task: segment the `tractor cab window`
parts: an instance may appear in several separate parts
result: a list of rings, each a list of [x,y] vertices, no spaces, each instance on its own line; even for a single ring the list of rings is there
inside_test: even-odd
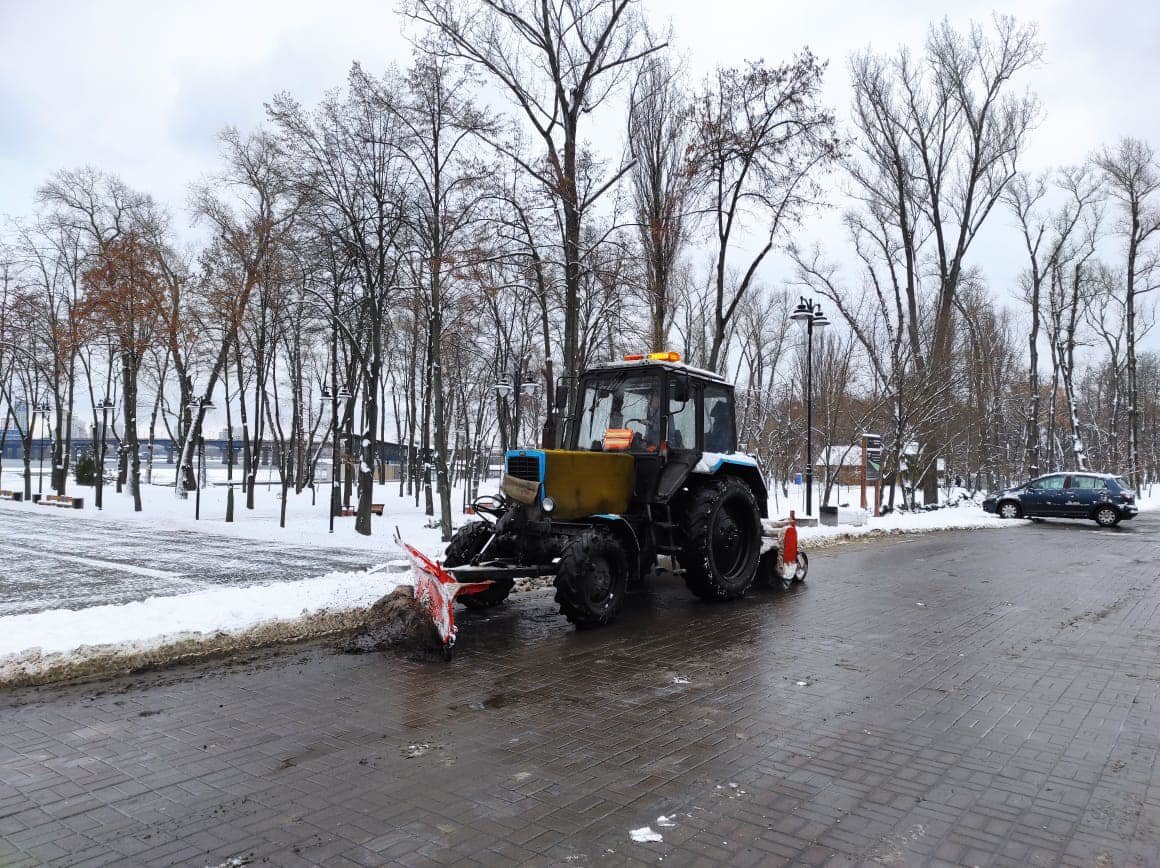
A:
[[[710,452],[734,452],[736,441],[731,397],[727,387],[716,385],[705,385],[704,390],[703,406],[704,410],[703,424],[704,428],[704,450]]]
[[[659,378],[654,375],[633,374],[609,374],[585,380],[582,388],[578,410],[576,445],[578,449],[598,451],[633,451],[648,452],[657,451],[660,443],[660,421]]]

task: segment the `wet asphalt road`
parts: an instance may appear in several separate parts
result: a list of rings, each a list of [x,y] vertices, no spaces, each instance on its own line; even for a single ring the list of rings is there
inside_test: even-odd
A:
[[[35,612],[55,608],[80,608],[104,604],[119,604],[155,596],[178,595],[217,585],[243,586],[308,578],[339,570],[358,571],[383,560],[374,553],[258,541],[191,531],[149,529],[137,523],[109,521],[70,521],[44,506],[0,503],[0,616]]]
[[[898,538],[814,552],[807,586],[717,606],[695,603],[671,576],[635,593],[622,620],[602,631],[575,633],[555,614],[548,591],[525,594],[499,610],[462,617],[460,650],[451,665],[419,664],[388,655],[347,656],[318,644],[73,687],[12,691],[0,697],[0,864],[219,864],[233,856],[273,864],[632,864],[929,863],[1031,865],[1156,864],[1160,851],[1160,515],[1149,514],[1117,531],[1061,522]],[[629,833],[647,826],[664,840],[638,844]]]

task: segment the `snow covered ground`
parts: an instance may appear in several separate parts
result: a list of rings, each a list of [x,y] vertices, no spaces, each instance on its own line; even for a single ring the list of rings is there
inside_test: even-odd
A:
[[[384,516],[374,516],[370,538],[355,533],[353,517],[337,518],[331,535],[325,501],[327,492],[291,494],[286,505],[286,526],[281,528],[279,486],[262,484],[255,489],[256,509],[247,511],[241,491],[235,492],[235,523],[225,523],[226,488],[212,485],[201,492],[201,520],[194,520],[195,496],[179,500],[170,487],[150,486],[143,491],[144,512],[134,514],[130,497],[106,485],[102,512],[95,509],[94,490],[70,485],[69,493],[86,498],[83,511],[0,501],[0,625],[0,684],[36,680],[51,674],[83,674],[88,663],[106,670],[194,652],[253,644],[341,628],[362,609],[411,578],[409,566],[393,539],[396,527],[406,541],[435,556],[443,552],[439,531],[412,499],[397,497],[397,485],[378,487],[374,501],[385,504]],[[17,472],[4,471],[0,488],[20,490],[23,484]]]
[[[132,578],[102,583],[104,593],[63,595],[54,605],[38,603],[30,595],[45,592],[9,573],[0,583],[0,636],[0,684],[86,671],[86,662],[100,661],[104,669],[209,649],[280,640],[346,626],[358,611],[411,578],[393,538],[396,527],[404,539],[435,557],[443,554],[439,530],[412,498],[399,498],[397,483],[377,487],[375,501],[385,504],[385,516],[373,518],[373,536],[357,535],[353,518],[335,518],[335,532],[329,534],[325,488],[313,503],[310,492],[289,496],[284,529],[279,523],[281,503],[277,484],[260,481],[254,510],[245,510],[241,491],[236,492],[235,523],[224,522],[226,488],[212,485],[201,493],[201,520],[194,521],[194,495],[178,500],[172,488],[156,485],[144,489],[144,512],[134,514],[130,497],[106,487],[104,511],[96,511],[92,489],[69,488],[87,500],[84,511],[0,502],[0,525],[10,529],[0,540],[0,555],[18,564],[21,553],[65,566],[60,568],[80,586],[95,564]],[[869,518],[864,526],[803,527],[800,535],[806,548],[873,534],[1010,526],[968,501],[939,510]],[[324,564],[328,552],[347,552],[369,568],[329,570],[319,575],[307,575],[316,554]],[[771,515],[787,515],[790,505],[800,503],[801,490],[791,490],[790,497],[770,502]],[[2,488],[23,487],[17,471],[3,472]],[[838,491],[837,502],[857,502],[857,490]],[[265,563],[294,563],[298,568],[261,569]],[[212,469],[210,482],[224,478],[224,470]],[[214,562],[199,566],[193,551]],[[452,503],[462,505],[462,491],[455,491]],[[1160,502],[1149,499],[1141,508],[1156,508]],[[457,515],[456,524],[472,519]]]

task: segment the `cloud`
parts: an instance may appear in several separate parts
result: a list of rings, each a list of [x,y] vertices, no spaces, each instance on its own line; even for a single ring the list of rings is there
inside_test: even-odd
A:
[[[180,2],[176,0],[57,0],[54,4],[0,0],[0,213],[25,214],[33,208],[35,189],[56,169],[91,164],[107,169],[173,208],[182,226],[188,185],[216,169],[218,131],[228,123],[246,129],[264,121],[263,102],[284,89],[308,105],[342,82],[353,59],[374,71],[409,60],[409,49],[392,3],[381,0],[269,0]],[[1080,162],[1099,146],[1127,133],[1160,143],[1160,117],[1148,90],[1160,76],[1160,4],[1123,0],[1102,0],[1097,9],[1085,0],[1021,0],[998,10],[1039,22],[1048,60],[1025,80],[1041,97],[1045,120],[1032,138],[1022,168],[1033,170]],[[694,82],[714,67],[762,57],[776,63],[806,45],[830,62],[825,96],[843,117],[851,100],[846,71],[849,54],[866,47],[889,53],[904,44],[919,54],[930,24],[946,16],[957,26],[991,17],[994,0],[887,0],[876,4],[828,0],[779,5],[765,0],[650,0],[645,10],[656,26],[671,20],[674,50],[685,56]],[[1022,267],[1021,254],[1005,214],[995,214],[973,257],[996,290],[1010,287]],[[619,110],[609,109],[587,131],[603,154],[615,160],[622,146]],[[818,219],[810,232],[832,239],[838,223],[832,215]],[[784,267],[772,262],[765,277],[774,282]]]
[[[131,2],[123,0],[45,4],[0,2],[0,205],[0,213],[22,214],[32,209],[35,189],[55,170],[90,163],[112,171],[180,211],[188,184],[213,169],[217,154],[216,134],[226,123],[249,128],[263,121],[263,103],[279,90],[289,90],[308,103],[342,81],[353,59],[363,59],[372,69],[408,55],[408,46],[399,33],[399,22],[388,4],[358,0],[335,0],[326,4],[307,2]]]

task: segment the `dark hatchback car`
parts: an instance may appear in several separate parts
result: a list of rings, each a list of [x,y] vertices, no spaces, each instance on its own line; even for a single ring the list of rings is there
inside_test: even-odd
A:
[[[1029,481],[1023,485],[990,495],[983,502],[983,509],[1005,518],[1040,518],[1053,517],[1090,519],[1105,527],[1111,527],[1138,514],[1134,492],[1122,477],[1106,474],[1077,472],[1051,474]]]

